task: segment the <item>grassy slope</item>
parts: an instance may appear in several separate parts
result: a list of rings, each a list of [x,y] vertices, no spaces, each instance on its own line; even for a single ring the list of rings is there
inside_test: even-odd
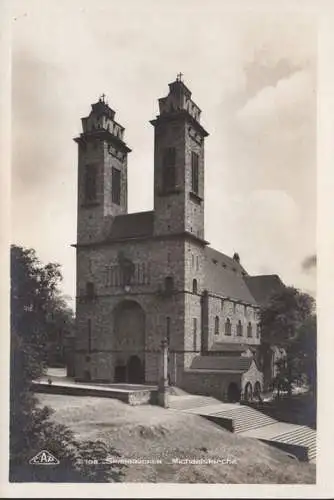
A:
[[[242,438],[228,432],[198,416],[148,405],[133,407],[116,400],[90,397],[80,397],[46,394],[39,394],[40,403],[51,406],[55,411],[53,419],[72,428],[80,439],[102,439],[115,447],[124,458],[162,458],[166,463],[173,458],[235,458],[238,463],[228,465],[218,464],[174,465],[140,464],[127,466],[125,482],[185,482],[222,483],[315,483],[315,465],[297,462],[281,451],[254,440]]]

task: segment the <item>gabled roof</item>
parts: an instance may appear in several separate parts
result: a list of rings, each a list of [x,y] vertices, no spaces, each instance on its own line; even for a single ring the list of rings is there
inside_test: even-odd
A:
[[[190,369],[210,370],[233,371],[243,372],[247,371],[250,367],[253,359],[249,357],[238,357],[216,356],[196,356],[193,360],[191,364]]]
[[[130,214],[124,214],[116,216],[113,221],[107,238],[109,241],[121,239],[128,239],[141,237],[145,237],[153,235],[154,221],[154,211],[147,211],[145,212],[141,212]]]
[[[259,305],[265,305],[269,301],[271,296],[275,293],[281,291],[285,286],[281,280],[278,275],[260,275],[258,276],[246,276],[245,279],[247,286]]]
[[[205,288],[210,292],[221,296],[226,297],[250,304],[256,305],[256,300],[252,295],[245,282],[244,277],[248,275],[245,270],[239,262],[209,247],[205,247],[205,253],[206,257],[205,264]]]

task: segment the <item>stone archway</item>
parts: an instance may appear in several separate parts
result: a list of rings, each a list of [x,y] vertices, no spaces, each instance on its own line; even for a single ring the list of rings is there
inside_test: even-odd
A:
[[[118,353],[119,358],[116,363],[114,377],[114,382],[144,383],[145,379],[145,313],[142,308],[136,301],[130,300],[126,300],[119,303],[114,310],[114,337],[113,342],[114,348]]]
[[[249,382],[248,381],[245,387],[244,394],[244,399],[247,401],[251,401],[253,396],[252,384]]]
[[[237,383],[233,382],[231,382],[228,387],[228,401],[232,403],[239,402],[240,400],[240,389]]]
[[[259,381],[256,381],[255,385],[254,386],[254,394],[253,392],[254,398],[259,399],[261,398],[261,385]]]

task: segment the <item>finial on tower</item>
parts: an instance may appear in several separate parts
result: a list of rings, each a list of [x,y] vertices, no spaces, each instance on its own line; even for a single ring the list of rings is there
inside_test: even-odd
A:
[[[177,74],[177,81],[182,82],[182,77],[184,76],[181,72]]]
[[[104,93],[100,96],[99,101],[105,103],[103,104],[107,104],[106,97],[106,96]]]

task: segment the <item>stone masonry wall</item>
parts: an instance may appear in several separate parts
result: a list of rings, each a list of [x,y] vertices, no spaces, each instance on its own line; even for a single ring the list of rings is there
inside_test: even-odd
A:
[[[242,304],[233,302],[228,300],[213,296],[209,294],[209,334],[208,343],[210,348],[214,342],[243,343],[254,345],[260,345],[260,338],[257,337],[257,316],[256,309],[251,306],[245,306]],[[231,322],[231,336],[225,334],[225,323],[228,317]],[[243,329],[242,337],[237,335],[237,324],[240,319]],[[215,318],[217,315],[219,319],[219,334],[215,335]],[[247,337],[247,328],[249,321],[252,326],[252,337]]]
[[[185,190],[184,168],[185,156],[185,135],[183,123],[177,122],[171,123],[157,123],[155,130],[154,171],[154,207],[155,211],[154,234],[165,234],[183,232],[185,228],[185,198],[184,194]],[[176,159],[175,168],[176,180],[175,191],[167,195],[163,193],[162,171],[164,149],[173,146],[176,150]]]
[[[212,372],[201,370],[196,371],[194,370],[185,370],[182,377],[181,387],[188,392],[206,396],[212,396],[223,401],[227,401],[227,393],[229,384],[233,382],[237,384],[240,389],[241,387],[241,374],[235,373],[225,373]]]
[[[170,317],[170,349],[182,351],[184,347],[184,296],[183,292],[184,260],[184,243],[172,240],[162,241],[152,241],[130,242],[126,244],[116,243],[110,246],[81,248],[77,250],[77,281],[78,285],[77,296],[77,324],[76,349],[80,351],[87,350],[88,342],[88,320],[91,320],[91,340],[92,350],[100,351],[113,349],[113,316],[115,308],[119,303],[125,300],[133,300],[141,306],[145,313],[146,322],[145,329],[145,350],[160,350],[160,341],[167,336],[167,317]],[[107,265],[117,265],[117,257],[119,249],[123,251],[126,257],[130,259],[135,263],[150,262],[150,276],[149,283],[145,285],[132,285],[127,293],[122,286],[111,287],[107,279]],[[112,378],[114,368],[111,353],[91,353],[92,376],[101,379]],[[147,380],[151,381],[156,377],[157,369],[157,355],[147,355],[146,364]],[[78,352],[76,359],[76,376],[80,377],[87,368],[87,362],[83,360],[88,352]],[[175,294],[168,295],[164,293],[164,280],[166,276],[173,276],[174,282]],[[85,293],[87,281],[94,283],[96,298],[92,300],[87,300]],[[183,363],[182,357],[180,353],[177,358],[178,370],[179,374]]]

